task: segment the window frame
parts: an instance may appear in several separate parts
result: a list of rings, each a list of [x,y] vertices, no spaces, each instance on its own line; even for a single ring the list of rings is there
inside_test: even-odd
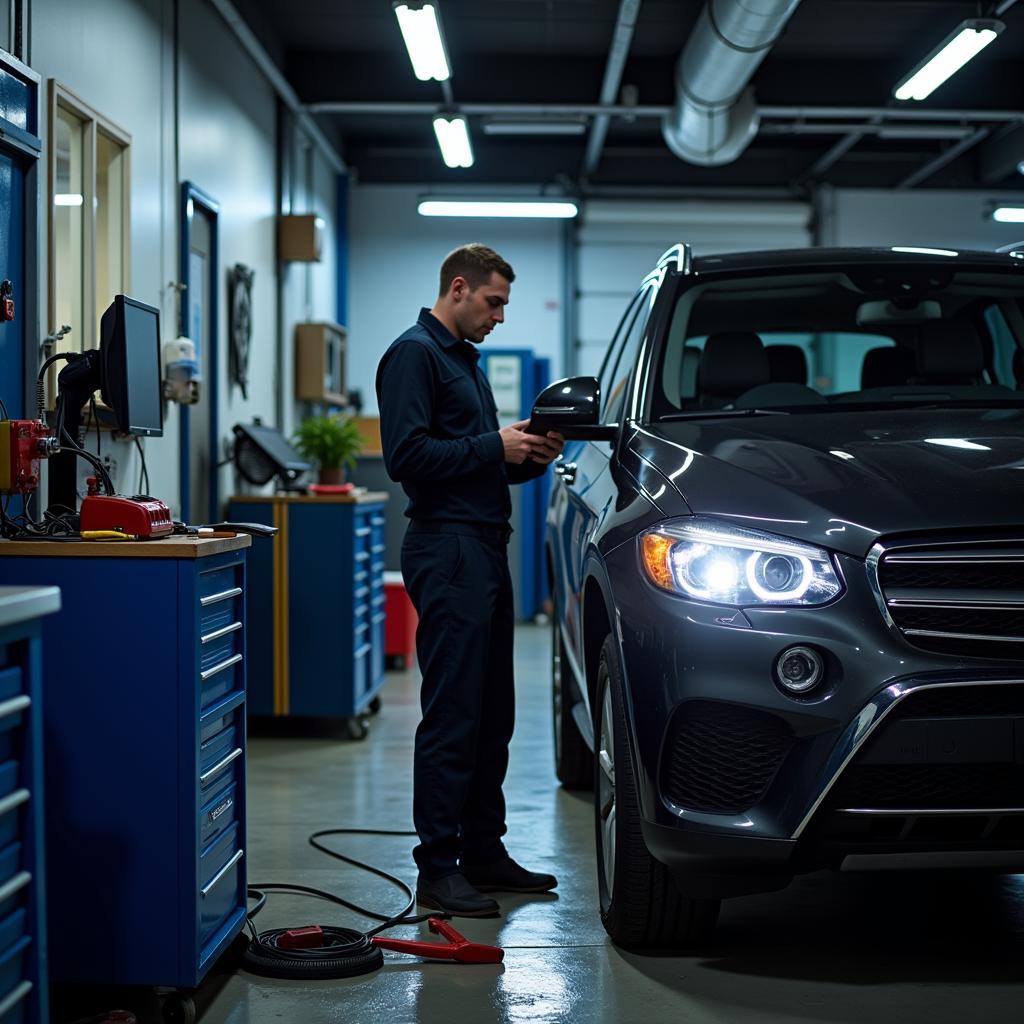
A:
[[[74,324],[60,351],[81,351],[99,346],[98,321],[101,311],[97,307],[96,295],[97,179],[97,135],[102,134],[121,148],[123,162],[123,179],[121,203],[121,222],[122,286],[125,294],[131,291],[131,135],[55,79],[48,79],[47,227],[47,317],[50,334],[58,329],[55,263],[56,257],[56,231],[54,198],[56,185],[57,154],[55,144],[58,110],[62,108],[83,123],[83,139],[82,316],[85,325]]]

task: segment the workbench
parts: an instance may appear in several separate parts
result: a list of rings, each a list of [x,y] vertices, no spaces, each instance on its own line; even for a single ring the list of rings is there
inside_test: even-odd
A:
[[[179,990],[195,988],[243,926],[246,913],[245,715],[246,551],[252,541],[247,538],[171,538],[141,542],[0,542],[0,581],[57,585],[62,594],[62,610],[45,620],[43,684],[47,707],[44,725],[48,923],[51,980],[58,983],[152,986]]]
[[[42,619],[60,610],[60,591],[55,587],[26,587],[0,586],[0,1020],[49,1024],[46,954],[46,897],[43,831],[44,799],[42,741]]]
[[[384,681],[385,617],[385,493],[369,492],[357,495],[316,495],[235,496],[229,501],[229,519],[263,523],[279,527],[273,545],[261,544],[250,557],[250,629],[248,653],[251,715],[336,717],[347,721],[354,736],[366,734],[360,717],[375,699]]]

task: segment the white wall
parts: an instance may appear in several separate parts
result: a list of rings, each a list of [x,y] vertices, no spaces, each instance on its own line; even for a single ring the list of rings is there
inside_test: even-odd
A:
[[[991,250],[1024,239],[1024,225],[999,224],[991,220],[990,212],[1000,198],[998,192],[912,190],[904,192],[888,192],[880,190],[844,190],[834,191],[823,203],[824,214],[820,228],[820,244],[846,246],[910,245]],[[1009,197],[1011,206],[1020,201]]]
[[[317,212],[326,222],[323,262],[310,266],[294,264],[285,267],[282,296],[284,353],[278,374],[278,269],[276,254],[278,100],[266,80],[208,0],[35,0],[33,7],[32,66],[44,79],[39,116],[47,158],[48,79],[55,79],[131,135],[131,294],[161,309],[164,340],[176,334],[178,299],[167,283],[178,281],[179,183],[189,179],[219,202],[219,413],[222,439],[230,436],[231,424],[258,416],[290,433],[294,424],[292,336],[295,321],[336,319],[335,174],[317,150],[307,163],[301,138],[287,127],[285,157],[293,186],[281,206],[285,212]],[[248,400],[227,381],[227,271],[237,262],[255,268]],[[167,406],[164,437],[145,442],[152,490],[178,510],[178,408]],[[122,442],[115,446],[120,490],[132,493],[139,468],[133,446]],[[41,254],[40,312],[44,327],[49,328],[46,298],[47,252]],[[178,110],[175,118],[175,9],[179,27]],[[236,489],[229,467],[220,478],[223,496]],[[104,453],[111,452],[111,442],[104,438]],[[180,139],[175,152],[175,125]]]
[[[484,344],[491,347],[526,347],[550,359],[553,379],[562,374],[563,298],[564,265],[561,222],[494,219],[425,218],[417,214],[417,199],[426,190],[412,186],[353,186],[350,196],[348,369],[351,386],[363,388],[366,416],[378,413],[374,384],[377,363],[389,344],[415,322],[421,307],[431,307],[437,295],[439,268],[447,252],[467,242],[481,242],[497,250],[512,266],[516,274],[505,322]]]

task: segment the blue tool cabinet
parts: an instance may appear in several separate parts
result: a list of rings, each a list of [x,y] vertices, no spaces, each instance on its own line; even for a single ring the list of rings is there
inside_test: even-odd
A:
[[[43,824],[42,715],[41,694],[42,616],[56,612],[60,606],[60,594],[56,587],[0,587],[0,1019],[6,1024],[46,1024],[49,1020],[47,983]]]
[[[6,582],[56,584],[61,590],[63,611],[46,619],[44,681],[47,703],[44,727],[47,789],[48,926],[51,982],[194,989],[244,925],[246,910],[245,719],[246,537],[73,544],[0,542],[0,578]]]
[[[233,521],[259,522],[279,527],[272,546],[263,544],[254,553],[250,567],[250,613],[253,624],[248,637],[250,715],[352,717],[363,713],[384,683],[385,601],[383,578],[385,563],[385,493],[367,493],[356,497],[288,495],[236,497],[230,500],[229,515]]]

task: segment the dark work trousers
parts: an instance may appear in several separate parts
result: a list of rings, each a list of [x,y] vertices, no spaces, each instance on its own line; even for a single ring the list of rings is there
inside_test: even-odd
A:
[[[415,735],[413,820],[421,843],[413,853],[422,876],[436,879],[458,871],[460,862],[484,864],[504,857],[505,805],[502,791],[514,721],[513,640],[514,617],[513,595],[505,541],[462,533],[420,533],[413,522],[403,542],[401,564],[406,586],[419,617],[416,641],[422,678],[421,703],[423,717]]]

